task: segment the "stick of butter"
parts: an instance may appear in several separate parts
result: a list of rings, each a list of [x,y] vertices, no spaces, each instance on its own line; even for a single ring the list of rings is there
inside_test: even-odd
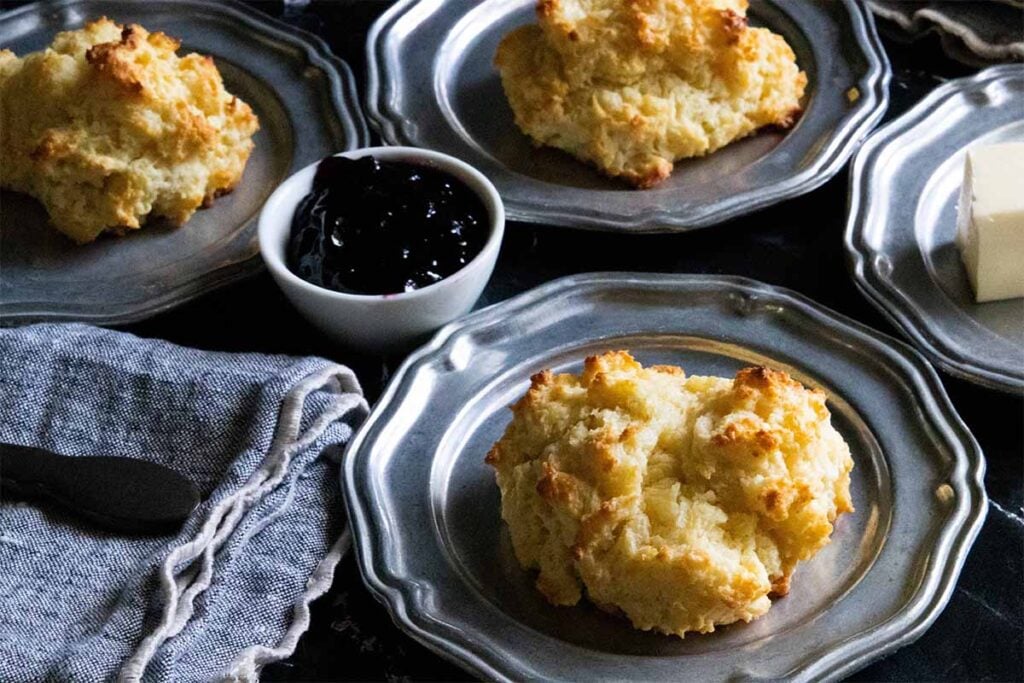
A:
[[[959,201],[957,243],[977,301],[983,302],[1024,296],[1024,142],[978,146],[969,149],[966,155],[964,178]]]

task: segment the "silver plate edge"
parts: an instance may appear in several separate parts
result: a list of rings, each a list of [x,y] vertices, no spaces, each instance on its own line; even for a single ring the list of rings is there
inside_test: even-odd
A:
[[[408,635],[437,654],[485,680],[512,681],[514,668],[503,653],[495,653],[496,663],[486,661],[456,641],[419,624],[401,587],[388,585],[378,572],[371,542],[370,513],[364,505],[363,494],[355,482],[354,469],[360,450],[377,423],[390,419],[389,411],[407,378],[458,333],[508,315],[511,310],[529,307],[565,290],[611,284],[621,286],[624,282],[669,284],[684,288],[688,283],[709,280],[784,302],[801,312],[846,327],[899,353],[908,370],[907,385],[921,400],[922,412],[948,441],[956,463],[949,479],[961,508],[969,508],[960,524],[948,523],[937,536],[935,551],[941,561],[930,565],[931,574],[911,601],[894,617],[867,634],[851,638],[810,665],[787,672],[786,679],[804,681],[839,680],[917,639],[930,627],[948,603],[970,549],[987,516],[988,500],[984,484],[986,465],[981,447],[955,410],[936,371],[919,352],[910,345],[830,309],[794,291],[740,276],[597,272],[562,277],[501,302],[476,311],[442,328],[432,340],[409,356],[392,377],[386,389],[347,447],[339,479],[354,538],[353,545],[360,574],[372,595],[386,607],[395,624]]]
[[[865,196],[865,168],[873,156],[881,152],[893,133],[916,126],[946,100],[964,90],[983,87],[1010,74],[1020,74],[1024,69],[1021,64],[1005,64],[984,69],[974,75],[949,81],[937,87],[906,112],[877,130],[865,140],[851,162],[847,221],[844,232],[844,244],[848,268],[857,287],[866,298],[930,360],[943,370],[961,379],[1004,392],[1024,395],[1024,371],[1016,375],[979,367],[968,359],[958,359],[946,348],[944,343],[932,335],[921,325],[915,323],[912,309],[899,303],[898,299],[887,295],[885,285],[878,281],[868,263],[873,252],[863,240],[867,202]]]
[[[334,110],[335,120],[343,129],[346,143],[345,152],[370,145],[369,128],[356,91],[354,74],[348,64],[334,53],[323,39],[307,31],[289,25],[239,0],[176,0],[186,9],[191,6],[215,14],[225,15],[301,50],[310,64],[324,72],[330,85],[330,102]],[[208,292],[250,277],[264,269],[257,250],[252,255],[244,259],[201,274],[195,278],[142,303],[122,307],[112,312],[97,309],[92,311],[46,311],[38,307],[51,305],[26,302],[0,303],[0,318],[3,326],[40,322],[81,321],[97,325],[118,325],[132,323],[172,309]],[[83,0],[40,0],[4,13],[5,21],[35,12],[52,11],[77,4]]]
[[[724,222],[814,190],[835,175],[882,118],[889,105],[889,85],[892,75],[891,66],[878,34],[872,12],[855,0],[842,0],[850,15],[857,41],[869,65],[868,71],[857,84],[861,97],[855,109],[857,115],[849,118],[845,126],[834,133],[834,139],[843,141],[835,147],[832,157],[818,157],[810,168],[779,183],[759,196],[739,203],[724,200],[704,206],[698,218],[669,211],[646,211],[641,213],[595,216],[556,213],[548,209],[514,203],[506,203],[506,215],[510,220],[596,230],[638,233],[682,232],[704,228]],[[380,67],[384,60],[378,58],[381,38],[389,27],[420,0],[399,0],[375,21],[368,32],[365,49],[367,64],[365,107],[370,124],[386,145],[415,145],[401,133],[401,127],[388,113],[384,83]],[[401,122],[403,117],[397,112],[390,112]]]

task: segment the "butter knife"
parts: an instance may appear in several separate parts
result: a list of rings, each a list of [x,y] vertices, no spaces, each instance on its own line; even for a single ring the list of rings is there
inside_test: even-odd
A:
[[[114,456],[63,456],[44,449],[0,443],[0,502],[11,492],[34,498],[44,496],[94,524],[111,531],[134,533],[159,534],[174,533],[200,503],[199,491],[191,481],[163,465],[138,459]]]

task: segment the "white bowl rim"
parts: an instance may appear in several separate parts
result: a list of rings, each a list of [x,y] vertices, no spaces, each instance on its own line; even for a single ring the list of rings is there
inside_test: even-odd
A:
[[[291,204],[291,214],[288,220],[289,232],[292,217],[301,197],[291,203],[287,198],[297,193],[294,188],[303,176],[312,174],[323,159],[318,160],[295,172],[283,181],[268,198],[261,209],[258,221],[258,235],[259,249],[264,261],[273,274],[311,293],[341,301],[361,302],[410,300],[435,293],[445,286],[452,286],[471,276],[472,271],[481,268],[500,247],[504,232],[505,217],[504,206],[497,190],[488,178],[471,165],[453,156],[432,150],[406,146],[376,146],[335,153],[327,156],[355,159],[373,155],[383,159],[403,160],[413,163],[421,162],[454,175],[476,193],[484,204],[490,218],[488,238],[481,250],[460,269],[436,282],[412,291],[383,294],[361,294],[342,292],[317,285],[301,278],[287,267],[283,254],[269,246],[271,240],[264,237],[270,232],[268,210],[279,211]]]

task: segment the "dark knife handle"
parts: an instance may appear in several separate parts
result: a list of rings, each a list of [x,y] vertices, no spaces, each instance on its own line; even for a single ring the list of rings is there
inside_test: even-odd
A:
[[[112,456],[89,456],[67,457],[39,448],[0,443],[0,494],[6,486],[24,494],[42,495],[53,500],[86,519],[109,530],[136,533],[173,533],[200,503],[198,490],[189,480],[163,465],[138,459]]]
[[[23,485],[42,484],[48,481],[52,469],[56,466],[56,462],[60,457],[48,451],[32,447],[0,443],[0,480],[12,479]]]

